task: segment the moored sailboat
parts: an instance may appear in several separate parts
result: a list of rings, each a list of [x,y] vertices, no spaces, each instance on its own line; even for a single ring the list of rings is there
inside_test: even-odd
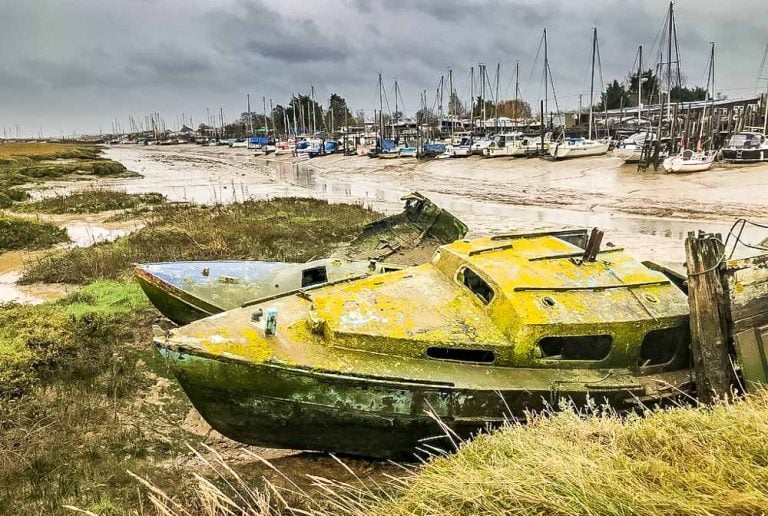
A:
[[[606,154],[609,148],[609,142],[597,141],[592,139],[593,131],[593,120],[594,110],[593,105],[595,62],[597,51],[597,28],[593,28],[592,53],[592,69],[591,78],[590,101],[589,124],[588,138],[567,138],[563,137],[549,146],[549,155],[556,159],[562,159],[602,155]]]

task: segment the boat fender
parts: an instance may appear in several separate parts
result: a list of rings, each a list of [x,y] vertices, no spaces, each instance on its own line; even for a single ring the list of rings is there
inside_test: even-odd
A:
[[[277,317],[278,313],[276,308],[267,308],[266,312],[265,331],[265,335],[275,335],[277,327]]]

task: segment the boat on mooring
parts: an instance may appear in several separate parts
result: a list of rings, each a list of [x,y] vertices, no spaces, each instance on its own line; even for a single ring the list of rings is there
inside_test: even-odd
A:
[[[406,204],[402,212],[373,222],[363,227],[360,234],[331,258],[303,263],[291,263],[248,260],[234,261],[186,261],[140,264],[135,267],[135,277],[149,299],[161,313],[175,323],[181,325],[238,307],[245,303],[256,299],[281,295],[301,289],[362,275],[379,273],[426,262],[439,246],[464,237],[468,229],[464,223],[417,192],[402,197]]]
[[[694,151],[690,149],[684,149],[680,154],[666,158],[662,163],[665,171],[669,173],[688,173],[705,171],[711,168],[715,161],[717,153],[714,151]]]
[[[610,143],[576,137],[568,137],[552,143],[549,148],[549,152],[550,156],[556,159],[565,159],[582,157],[606,155]]]
[[[613,152],[615,156],[622,159],[625,163],[630,164],[638,163],[642,158],[643,150],[646,145],[656,140],[656,135],[648,131],[640,131],[629,136],[618,142]]]
[[[528,411],[546,409],[568,400],[579,406],[603,401],[618,409],[655,403],[690,391],[688,315],[688,298],[663,273],[651,270],[617,247],[599,248],[601,232],[572,231],[520,233],[456,242],[439,247],[429,264],[308,289],[209,317],[167,333],[156,332],[155,343],[196,409],[213,428],[236,441],[267,447],[312,450],[397,459],[411,457],[418,449],[451,448],[445,429],[463,438]]]
[[[754,132],[740,132],[733,135],[726,146],[722,150],[722,156],[725,161],[733,163],[747,163],[768,162],[768,139],[763,133],[752,131]]]

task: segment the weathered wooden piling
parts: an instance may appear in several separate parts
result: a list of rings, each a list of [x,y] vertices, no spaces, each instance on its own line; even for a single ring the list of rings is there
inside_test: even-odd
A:
[[[741,372],[744,388],[747,392],[768,385],[768,253],[757,256],[728,261],[724,273],[724,285],[727,296],[729,330],[733,342],[736,360]]]
[[[728,396],[733,382],[733,376],[729,353],[728,313],[722,280],[724,246],[719,236],[708,234],[697,234],[690,232],[686,241],[686,249],[688,276],[688,293],[690,312],[691,346],[692,350],[695,380],[699,400],[704,403],[710,403],[720,397]]]

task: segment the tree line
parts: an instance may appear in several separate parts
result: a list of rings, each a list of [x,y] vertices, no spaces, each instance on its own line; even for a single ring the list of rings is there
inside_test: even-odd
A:
[[[595,107],[595,110],[616,109],[638,106],[638,86],[642,79],[642,96],[641,103],[646,104],[659,103],[660,85],[660,77],[651,68],[640,73],[636,72],[630,75],[627,80],[621,83],[617,80],[608,83]],[[688,102],[705,100],[707,96],[707,89],[700,87],[689,87],[678,84],[671,87],[671,103]],[[718,94],[717,99],[725,99],[724,95]],[[665,96],[662,102],[667,101]]]

